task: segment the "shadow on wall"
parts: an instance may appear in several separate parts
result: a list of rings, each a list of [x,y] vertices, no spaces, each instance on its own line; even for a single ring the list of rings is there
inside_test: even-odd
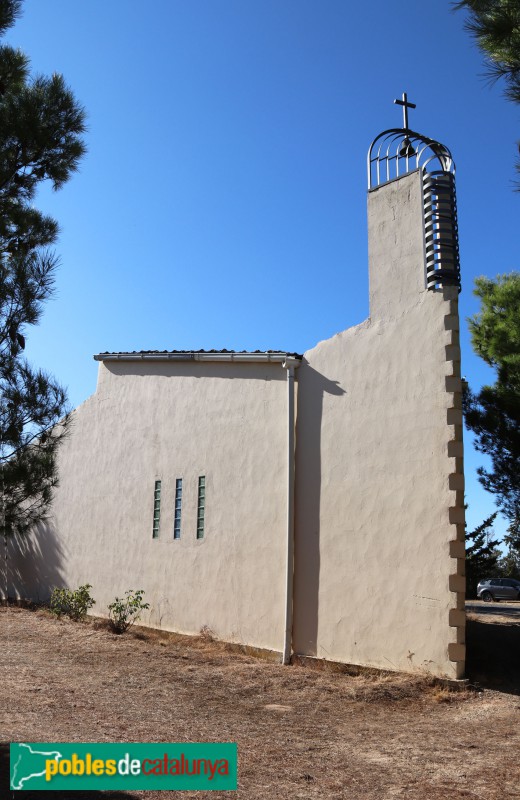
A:
[[[287,380],[285,372],[278,363],[273,362],[262,365],[263,369],[259,370],[259,364],[257,363],[197,362],[192,360],[182,361],[110,361],[104,362],[104,369],[114,377],[126,377],[130,375],[145,378],[150,378],[150,376],[167,378],[190,377],[198,380],[202,378],[215,378],[227,380],[255,380],[261,382],[268,380],[277,380],[283,382]]]
[[[40,602],[44,602],[49,599],[53,587],[65,585],[62,571],[63,557],[63,550],[56,534],[54,526],[48,520],[39,524],[29,534],[22,536],[13,536],[8,539],[7,552],[8,595],[12,598]],[[1,588],[5,591],[5,586]]]
[[[18,800],[42,800],[42,796],[46,800],[67,800],[67,797],[73,796],[75,800],[90,800],[95,797],[101,797],[107,800],[135,800],[135,793],[130,794],[123,791],[74,791],[70,793],[62,791],[22,791],[10,791],[10,771],[9,744],[4,743],[0,743],[0,799],[7,800],[12,798]]]
[[[293,639],[295,652],[312,656],[317,655],[319,581],[320,577],[320,508],[321,486],[321,433],[324,395],[329,394],[338,396],[346,394],[336,381],[331,380],[314,370],[305,359],[298,371],[298,406],[296,428],[296,475],[295,500],[295,542]]]

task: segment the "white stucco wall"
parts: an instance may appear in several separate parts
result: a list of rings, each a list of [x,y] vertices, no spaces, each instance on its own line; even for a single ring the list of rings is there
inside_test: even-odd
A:
[[[152,608],[143,618],[144,623],[178,632],[197,633],[206,625],[220,638],[280,651],[284,636],[287,482],[286,370],[279,364],[101,362],[97,392],[74,412],[71,435],[60,452],[59,468],[60,482],[49,523],[36,532],[25,561],[11,559],[14,571],[11,594],[47,597],[49,583],[75,587],[84,582],[92,583],[96,614],[107,614],[107,604],[129,588],[143,588]],[[206,476],[205,538],[196,540],[197,489],[199,475]],[[173,540],[175,479],[183,477],[181,540]],[[160,538],[152,539],[154,481],[162,480]]]
[[[368,194],[371,319],[319,344],[305,355],[298,377],[295,611],[294,643],[296,652],[338,661],[401,670],[423,670],[458,678],[463,672],[463,596],[461,592],[463,563],[450,555],[462,555],[460,544],[449,545],[464,533],[459,508],[462,504],[462,476],[450,477],[463,467],[456,462],[453,442],[461,437],[459,413],[452,407],[461,403],[454,393],[459,354],[452,329],[456,323],[456,288],[434,293],[425,289],[420,173],[414,173]]]

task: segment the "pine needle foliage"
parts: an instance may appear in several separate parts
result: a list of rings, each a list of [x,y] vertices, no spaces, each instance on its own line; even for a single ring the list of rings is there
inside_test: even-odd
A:
[[[477,585],[479,581],[493,576],[499,554],[497,549],[498,541],[493,538],[492,526],[498,512],[494,512],[473,531],[466,533],[466,595],[471,598],[476,598]]]
[[[509,519],[512,530],[518,530],[520,523],[520,273],[514,272],[491,279],[482,277],[476,279],[474,293],[481,299],[481,310],[469,322],[474,351],[496,370],[496,382],[475,393],[468,388],[464,394],[464,408],[466,425],[476,436],[475,445],[477,450],[491,457],[491,469],[487,470],[482,467],[478,469],[479,478],[485,489],[494,494],[498,507]]]
[[[485,58],[487,78],[492,82],[502,80],[505,84],[505,95],[511,102],[520,103],[520,0],[461,0],[453,4],[456,9],[464,9],[470,13],[464,26],[476,41]],[[520,173],[520,163],[517,162],[516,170]],[[520,192],[520,184],[516,189]]]
[[[504,578],[512,578],[520,581],[520,551],[510,547],[505,555],[498,561],[496,573]]]
[[[56,484],[56,452],[68,429],[65,392],[54,379],[40,370],[32,368],[23,357],[27,327],[39,323],[45,301],[53,294],[58,259],[52,249],[58,235],[58,223],[33,207],[36,190],[43,181],[50,181],[55,190],[60,189],[77,168],[84,151],[85,113],[60,75],[31,77],[28,57],[19,50],[0,44],[0,480],[2,529],[4,534],[24,533],[45,516]],[[0,0],[0,35],[4,34],[21,12],[21,0]]]

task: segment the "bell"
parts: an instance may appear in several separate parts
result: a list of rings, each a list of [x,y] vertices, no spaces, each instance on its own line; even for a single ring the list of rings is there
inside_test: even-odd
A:
[[[415,155],[416,152],[413,146],[408,137],[405,137],[402,143],[401,149],[399,151],[399,156],[405,158],[403,157],[409,158]]]

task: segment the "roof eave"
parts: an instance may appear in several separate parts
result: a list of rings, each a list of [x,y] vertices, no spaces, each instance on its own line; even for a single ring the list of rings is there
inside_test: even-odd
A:
[[[255,363],[285,363],[289,357],[301,361],[302,356],[294,353],[280,352],[262,352],[258,353],[252,352],[239,353],[199,352],[168,352],[160,353],[140,352],[118,353],[103,353],[94,355],[94,360],[99,361],[186,361],[212,362]]]

